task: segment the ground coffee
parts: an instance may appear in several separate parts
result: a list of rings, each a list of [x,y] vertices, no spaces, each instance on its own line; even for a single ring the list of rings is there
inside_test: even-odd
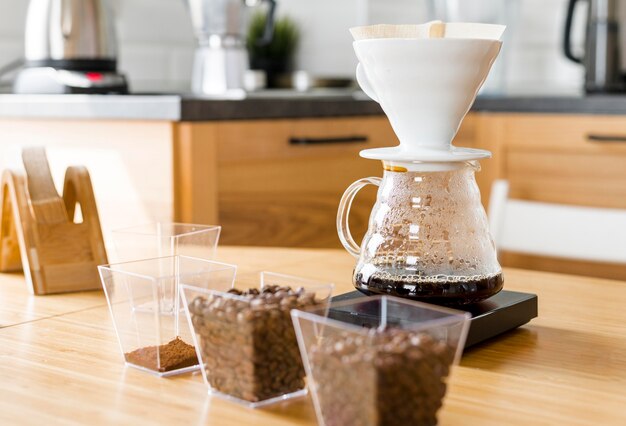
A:
[[[373,330],[370,336],[343,333],[336,335],[327,335],[311,348],[310,361],[314,384],[326,426],[364,426],[433,425],[437,423],[436,415],[446,392],[446,378],[454,358],[454,349],[444,342],[435,339],[426,333],[395,329],[389,329],[382,331]]]
[[[294,290],[289,287],[267,286],[261,290],[253,289],[244,292],[233,289],[228,292],[233,296],[214,295],[196,298],[188,305],[195,331],[199,338],[199,344],[209,383],[217,391],[251,402],[261,401],[300,390],[305,387],[305,375],[290,314],[291,309],[306,309],[320,304],[313,293],[308,293],[302,288]]]
[[[178,337],[164,345],[144,347],[125,354],[126,362],[160,372],[166,372],[197,365],[198,361],[195,348],[188,344]]]

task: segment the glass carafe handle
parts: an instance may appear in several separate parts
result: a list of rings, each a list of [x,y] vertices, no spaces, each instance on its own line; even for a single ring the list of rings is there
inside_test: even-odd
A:
[[[378,177],[368,177],[356,181],[349,186],[344,193],[340,202],[337,217],[337,228],[339,239],[346,250],[353,256],[358,258],[360,254],[360,247],[354,240],[350,231],[349,224],[349,215],[353,200],[359,191],[364,187],[370,184],[376,186],[380,186],[382,179]]]

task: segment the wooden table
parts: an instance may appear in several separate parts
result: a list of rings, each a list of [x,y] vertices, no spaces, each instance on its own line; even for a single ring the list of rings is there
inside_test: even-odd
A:
[[[314,425],[315,417],[309,398],[260,410],[252,410],[209,396],[199,374],[160,379],[123,365],[104,297],[100,292],[35,297],[28,295],[22,275],[0,275],[0,424],[183,424],[234,425]],[[449,392],[439,417],[441,425],[580,424],[626,424],[626,283],[622,282],[516,270],[506,270],[506,289],[539,293],[539,317],[523,328],[469,350],[451,378]],[[330,250],[219,248],[218,259],[238,264],[241,276],[249,277],[263,270],[334,281],[339,293],[351,290],[350,277],[354,261],[345,252]]]

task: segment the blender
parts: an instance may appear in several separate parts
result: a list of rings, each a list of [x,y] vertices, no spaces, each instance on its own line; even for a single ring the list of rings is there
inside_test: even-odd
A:
[[[249,68],[249,61],[246,43],[248,9],[259,4],[264,0],[186,0],[190,13],[194,31],[198,44],[195,54],[192,76],[192,90],[193,94],[232,98],[241,98],[245,96],[244,85],[244,77]],[[263,36],[257,43],[266,44],[271,42],[274,29],[274,15],[276,4],[275,0],[266,0],[268,4],[267,18]]]

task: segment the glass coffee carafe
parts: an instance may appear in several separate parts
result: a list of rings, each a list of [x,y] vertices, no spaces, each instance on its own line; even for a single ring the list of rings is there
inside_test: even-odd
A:
[[[358,259],[353,276],[354,287],[367,294],[388,294],[440,304],[451,305],[469,304],[488,298],[501,290],[503,285],[502,274],[474,175],[479,168],[477,161],[413,164],[407,167],[386,165],[383,178],[371,177],[356,181],[347,189],[340,203],[337,221],[339,237],[345,248]],[[368,229],[359,248],[349,231],[348,218],[352,202],[359,190],[368,184],[379,185],[378,196],[370,216]]]

